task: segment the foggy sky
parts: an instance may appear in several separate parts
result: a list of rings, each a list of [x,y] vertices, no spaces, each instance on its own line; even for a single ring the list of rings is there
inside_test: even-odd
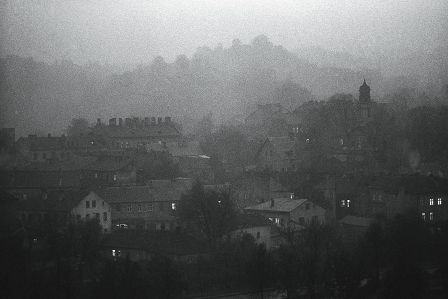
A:
[[[447,40],[448,16],[448,1],[438,0],[410,0],[406,1],[384,0],[380,1],[350,0],[295,0],[277,1],[257,0],[243,1],[187,0],[183,1],[169,0],[3,0],[1,6],[1,55],[14,54],[48,62],[64,59],[69,59],[76,63],[84,63],[89,60],[114,64],[134,64],[151,62],[155,56],[160,55],[168,62],[173,61],[177,54],[186,54],[189,58],[197,47],[206,46],[213,48],[220,42],[225,47],[229,46],[234,38],[238,38],[244,43],[249,43],[255,36],[266,34],[272,42],[291,50],[302,47],[319,46],[328,50],[344,51],[381,62],[382,57],[392,55],[399,56],[411,52],[429,53],[444,46]]]

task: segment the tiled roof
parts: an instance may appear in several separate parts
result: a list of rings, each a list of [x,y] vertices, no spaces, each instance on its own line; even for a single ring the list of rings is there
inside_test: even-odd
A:
[[[277,151],[282,152],[280,151],[286,152],[293,149],[294,147],[294,142],[290,137],[286,136],[281,136],[283,137],[268,137],[268,139],[267,139],[274,147]]]
[[[235,222],[234,226],[231,230],[238,229],[250,228],[255,227],[272,226],[272,221],[271,221],[267,218],[261,215],[254,213],[247,213],[245,214],[237,214],[235,218]]]
[[[129,187],[108,187],[102,188],[97,190],[102,197],[109,203],[123,203],[130,202],[128,203],[143,202],[154,202],[158,201],[169,202],[175,202],[180,200],[181,192],[172,188],[168,187],[160,188],[153,188],[149,186],[131,186]]]
[[[256,205],[245,208],[244,210],[250,210],[267,211],[286,212],[290,212],[294,210],[308,200],[306,199],[296,199],[278,198],[274,198],[276,199],[272,199],[269,201]],[[274,204],[272,207],[272,202],[273,200]]]
[[[39,188],[75,188],[80,186],[80,176],[78,171],[4,171],[0,173],[0,187],[16,187]]]
[[[338,221],[338,223],[346,225],[358,226],[363,227],[367,227],[375,220],[372,218],[359,217],[355,216],[349,215]]]
[[[151,137],[174,136],[179,136],[182,134],[171,124],[162,123],[164,124],[137,125],[137,126],[128,125],[118,126],[109,127],[111,126],[106,126],[101,129],[103,133],[110,138],[140,138]]]
[[[160,253],[176,255],[184,255],[206,253],[208,252],[206,245],[190,236],[184,233],[175,231],[143,230],[138,230],[118,230],[111,233],[104,241],[104,246],[111,248],[117,248],[140,249],[152,253]]]
[[[132,162],[133,161],[127,158],[121,161],[116,159],[116,157],[102,157],[93,162],[82,167],[82,170],[91,171],[109,171],[114,172],[120,170]]]
[[[23,142],[26,145],[31,149],[54,149],[65,148],[66,146],[66,137],[45,137],[30,136],[26,137],[22,137],[17,141],[19,144]]]
[[[43,193],[37,196],[20,202],[19,205],[19,210],[45,211],[62,212],[69,212],[81,202],[91,192],[87,191],[70,190],[68,191],[61,191],[51,191],[47,193]],[[95,197],[99,200],[102,200],[98,195],[92,192]]]

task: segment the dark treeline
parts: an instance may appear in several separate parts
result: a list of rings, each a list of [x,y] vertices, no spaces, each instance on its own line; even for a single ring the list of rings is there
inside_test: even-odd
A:
[[[336,93],[352,93],[356,91],[363,76],[375,87],[375,97],[385,96],[404,89],[411,104],[440,102],[440,87],[428,89],[411,78],[402,77],[399,81],[383,78],[378,71],[360,71],[330,67],[319,67],[299,58],[293,53],[271,43],[266,36],[258,36],[249,44],[243,44],[236,38],[228,49],[219,46],[214,49],[200,46],[190,59],[180,54],[174,62],[168,63],[159,57],[131,71],[118,73],[111,66],[92,63],[80,66],[68,61],[62,61],[49,64],[15,56],[10,56],[0,59],[0,95],[2,107],[0,117],[3,126],[16,127],[18,135],[32,132],[41,134],[49,132],[60,133],[67,124],[66,120],[82,116],[91,121],[98,117],[161,116],[185,117],[198,119],[211,111],[222,121],[234,115],[252,111],[255,103],[280,102],[287,109],[292,110],[306,101],[326,98]]]
[[[263,244],[257,244],[251,235],[243,235],[237,242],[222,241],[210,257],[187,263],[175,262],[163,255],[154,255],[150,261],[133,262],[126,258],[106,259],[100,255],[100,235],[97,224],[93,221],[86,224],[73,224],[63,229],[53,223],[43,222],[42,227],[37,226],[33,228],[35,232],[45,227],[45,241],[41,248],[25,249],[19,240],[10,235],[1,245],[2,253],[1,277],[6,283],[1,291],[2,298],[174,298],[229,292],[254,292],[260,298],[266,297],[266,289],[282,292],[287,298],[428,298],[431,277],[423,270],[426,265],[439,265],[441,270],[440,276],[446,281],[448,265],[446,255],[448,240],[448,228],[445,223],[440,230],[434,230],[417,215],[410,213],[388,221],[376,220],[359,239],[328,225],[311,224],[301,231],[286,230],[282,232],[285,242],[269,252]],[[444,296],[448,290],[443,289],[439,295]]]

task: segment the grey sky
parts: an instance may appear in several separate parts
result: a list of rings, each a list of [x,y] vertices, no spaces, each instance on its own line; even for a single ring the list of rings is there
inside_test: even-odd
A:
[[[245,1],[185,0],[34,0],[3,0],[1,13],[2,25],[2,43],[1,55],[14,54],[51,62],[57,59],[70,59],[77,63],[83,63],[87,60],[114,63],[143,63],[151,61],[157,55],[161,55],[170,62],[179,54],[185,54],[190,57],[197,47],[206,46],[214,48],[219,42],[228,47],[234,38],[238,38],[244,43],[249,43],[256,35],[265,34],[275,44],[279,44],[290,50],[300,47],[318,46],[331,50],[341,50],[379,60],[384,55],[402,55],[409,51],[429,52],[444,45],[447,40],[448,16],[448,1],[442,0],[375,1],[355,0],[280,0],[276,1],[256,0]]]

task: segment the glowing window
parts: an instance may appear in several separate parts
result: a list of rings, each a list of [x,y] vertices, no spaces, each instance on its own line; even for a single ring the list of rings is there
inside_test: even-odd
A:
[[[424,213],[422,213],[422,220],[425,220],[426,216],[426,214]]]
[[[430,206],[434,205],[434,199],[432,198],[430,198],[429,203]]]
[[[433,212],[430,212],[429,217],[432,222],[433,219]]]
[[[441,205],[442,203],[442,198],[438,198],[438,205]]]

